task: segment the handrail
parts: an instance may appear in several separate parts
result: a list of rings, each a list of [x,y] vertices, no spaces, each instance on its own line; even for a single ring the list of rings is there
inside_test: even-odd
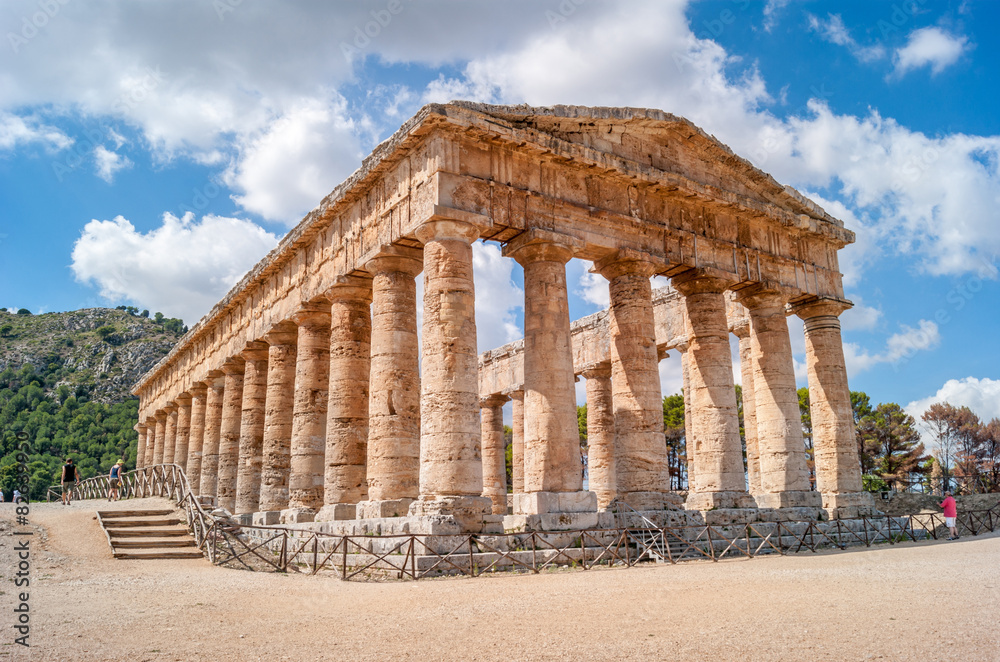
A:
[[[121,484],[127,497],[165,496],[184,508],[197,545],[213,564],[259,571],[304,572],[334,571],[343,580],[376,576],[418,579],[447,573],[473,577],[503,571],[538,573],[556,565],[590,569],[597,565],[633,565],[652,560],[673,563],[694,559],[717,561],[725,557],[751,558],[774,553],[783,554],[830,547],[845,548],[851,546],[937,539],[945,524],[943,515],[936,513],[870,517],[824,521],[803,520],[722,525],[704,524],[660,527],[624,502],[617,502],[638,515],[646,526],[554,532],[554,538],[542,532],[448,535],[394,534],[375,536],[334,534],[284,526],[240,525],[207,512],[189,488],[185,472],[177,464],[160,464],[124,473]],[[960,529],[975,536],[984,531],[995,531],[1000,521],[1000,504],[985,510],[960,512]],[[74,488],[74,499],[104,498],[107,494],[108,479],[103,476],[84,480]]]

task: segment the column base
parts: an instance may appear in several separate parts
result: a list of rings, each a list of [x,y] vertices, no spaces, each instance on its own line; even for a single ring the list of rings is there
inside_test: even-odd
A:
[[[597,513],[597,495],[593,492],[588,491],[568,492],[553,492],[542,491],[514,495],[513,515],[537,515],[553,513]]]
[[[819,492],[811,491],[783,491],[785,492],[765,493],[755,495],[755,499],[759,508],[777,509],[782,508],[822,508],[822,497]]]
[[[356,504],[337,503],[339,504],[329,504],[325,505],[316,513],[314,521],[328,521],[351,520],[356,518]]]
[[[619,492],[617,499],[631,506],[634,510],[642,512],[647,511],[672,510],[684,509],[684,498],[678,494],[666,492]]]
[[[757,509],[757,503],[749,493],[740,491],[720,491],[716,492],[689,492],[684,507],[689,510],[709,511],[719,509]]]
[[[291,508],[280,511],[279,523],[284,524],[294,524],[298,523],[311,522],[315,521],[316,511],[310,508],[299,507],[297,508]]]
[[[252,514],[252,524],[255,526],[265,526],[276,525],[280,523],[281,511],[260,511]]]
[[[357,519],[371,519],[395,517],[402,517],[407,515],[410,504],[415,500],[411,498],[399,498],[401,499],[383,500],[372,500],[362,501],[357,504]]]
[[[827,512],[830,520],[864,517],[883,515],[874,505],[874,500],[871,494],[867,492],[847,492],[845,493],[822,493],[822,506]]]
[[[519,514],[509,515],[503,518],[503,528],[506,533],[565,531],[577,531],[591,529],[609,529],[615,526],[615,515],[608,511],[583,512],[528,514]]]
[[[502,516],[492,515],[492,502],[488,497],[474,496],[422,496],[410,504],[408,516],[420,518],[421,528],[426,528],[418,533],[437,533],[436,529],[449,529],[441,533],[502,533]]]

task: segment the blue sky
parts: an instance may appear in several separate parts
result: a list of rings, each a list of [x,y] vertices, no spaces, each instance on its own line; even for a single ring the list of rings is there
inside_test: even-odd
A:
[[[996,112],[1000,52],[992,33],[1000,23],[1000,3],[970,0],[845,1],[515,0],[506,3],[382,0],[367,3],[231,0],[125,3],[96,0],[12,0],[0,10],[0,306],[43,312],[130,303],[194,323],[320,199],[355,169],[366,154],[426,102],[465,98],[499,103],[621,105],[658,108],[685,116],[764,170],[809,195],[858,234],[858,242],[840,253],[847,294],[857,306],[842,317],[851,385],[880,401],[899,401],[917,415],[933,400],[967,404],[984,418],[1000,416],[1000,350],[993,338],[998,322],[1000,251],[1000,136]],[[520,337],[521,270],[490,244],[475,250],[481,350]],[[568,270],[574,318],[599,310],[607,300],[606,284],[573,260]],[[664,393],[680,389],[677,356],[661,364]],[[800,382],[804,385],[802,324],[789,319]]]

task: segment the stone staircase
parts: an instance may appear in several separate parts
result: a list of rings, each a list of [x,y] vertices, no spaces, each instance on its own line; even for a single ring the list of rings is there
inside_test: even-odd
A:
[[[107,537],[115,558],[139,560],[152,559],[188,559],[203,558],[202,552],[198,550],[194,539],[183,525],[183,521],[174,510],[164,509],[160,510],[141,510],[97,511],[97,517]]]

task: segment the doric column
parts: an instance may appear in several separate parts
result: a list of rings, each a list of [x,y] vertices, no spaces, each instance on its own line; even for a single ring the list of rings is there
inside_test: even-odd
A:
[[[253,513],[258,509],[260,493],[265,411],[265,401],[267,388],[268,350],[267,343],[259,341],[250,341],[241,355],[245,362],[237,472],[235,514]]]
[[[512,494],[520,494],[524,493],[524,412],[524,390],[517,390],[510,393],[512,405]]]
[[[224,372],[217,370],[208,372],[207,385],[205,423],[205,430],[203,440],[201,476],[200,481],[200,496],[215,498],[217,494],[219,455],[219,447],[224,397],[225,393],[224,384]]]
[[[329,386],[326,433],[324,489],[324,505],[315,520],[353,519],[356,514],[356,504],[367,498],[367,452],[371,327],[370,305],[372,300],[372,280],[355,276],[345,276],[327,294],[331,302]]]
[[[221,366],[224,374],[224,393],[218,455],[218,479],[216,493],[218,506],[234,514],[236,497],[236,483],[238,467],[240,431],[242,416],[242,403],[245,361],[239,357],[231,357]]]
[[[750,336],[750,323],[748,319],[738,324],[734,329],[734,333],[739,339],[740,366],[741,370],[744,434],[746,450],[746,458],[747,480],[750,494],[755,496],[761,492],[759,450],[758,450],[752,348],[752,342]]]
[[[155,428],[154,439],[153,464],[162,464],[164,456],[164,444],[167,415],[166,411],[162,409],[155,412]]]
[[[145,418],[146,434],[144,442],[145,446],[144,459],[144,466],[149,466],[154,464],[155,443],[155,432],[156,424],[155,415]]]
[[[368,501],[358,504],[358,518],[382,517],[406,514],[410,503],[419,496],[420,410],[419,344],[416,311],[416,277],[423,269],[422,254],[419,250],[389,245],[365,264],[365,269],[373,275],[372,300],[371,361],[367,458]]]
[[[174,450],[174,463],[180,466],[183,471],[187,472],[187,460],[190,435],[191,407],[192,398],[190,392],[184,392],[175,398],[178,408]]]
[[[525,415],[524,448],[525,465],[524,490],[529,495],[539,492],[561,493],[582,491],[582,466],[576,410],[575,383],[565,268],[573,253],[574,239],[546,231],[530,230],[513,239],[504,249],[504,255],[515,259],[524,268],[524,371]],[[514,514],[538,514],[561,509],[558,496],[543,500],[530,496],[515,499]],[[596,496],[593,505],[596,510]]]
[[[433,219],[419,226],[415,233],[424,246],[424,285],[421,378],[420,498],[409,506],[411,515],[454,516],[461,527],[470,532],[482,531],[484,517],[492,511],[491,500],[481,497],[483,487],[478,392],[478,363],[472,252],[472,242],[478,237],[479,229],[473,224],[457,220]]]
[[[582,375],[586,380],[587,422],[589,489],[597,495],[599,509],[605,510],[616,495],[615,426],[612,392],[612,371],[609,363],[603,363],[583,371]]]
[[[726,281],[693,272],[688,272],[672,279],[672,284],[684,297],[687,339],[688,383],[691,401],[691,438],[687,440],[688,453],[694,453],[697,476],[694,488],[690,490],[686,503],[688,509],[706,510],[755,507],[755,503],[748,493],[746,487],[724,293],[728,285]]]
[[[192,398],[189,439],[186,467],[186,474],[191,488],[196,494],[200,494],[200,486],[206,416],[207,392],[207,385],[203,382],[195,382],[189,389]]]
[[[137,439],[137,451],[136,468],[141,468],[144,466],[145,452],[147,440],[147,428],[144,424],[140,423],[136,425]]]
[[[792,311],[804,320],[804,327],[817,488],[822,493],[823,507],[829,511],[831,518],[855,517],[871,514],[874,508],[871,495],[863,490],[860,467],[854,429],[854,421],[844,357],[839,317],[842,312],[850,307],[849,302],[832,299],[818,299],[794,306]]]
[[[689,493],[696,489],[696,478],[695,455],[693,450],[691,418],[690,373],[690,363],[687,351],[688,347],[686,343],[677,348],[681,353],[682,375],[682,393],[684,401],[685,452],[687,476],[687,488]]]
[[[821,506],[820,493],[811,491],[799,410],[791,348],[785,312],[786,294],[776,290],[755,286],[739,292],[738,299],[749,309],[751,321],[751,344],[755,406],[762,492],[755,498],[761,508],[797,507],[816,508]]]
[[[505,515],[507,511],[507,495],[505,449],[502,408],[508,397],[503,395],[495,395],[480,399],[481,415],[483,478],[484,486],[482,496],[489,498],[492,502],[492,512],[496,515]]]
[[[595,263],[595,270],[609,280],[610,303],[609,320],[609,335],[616,437],[616,485],[618,497],[639,510],[657,510],[674,505],[669,490],[669,470],[663,426],[662,403],[654,325],[650,278],[657,270],[654,264],[640,256],[620,251]]]
[[[164,442],[163,447],[163,464],[170,464],[174,462],[174,449],[176,441],[176,434],[178,407],[176,402],[171,402],[164,408],[166,413]]]
[[[295,378],[298,329],[293,322],[281,322],[263,337],[269,345],[263,443],[263,463],[259,511],[280,513],[289,504],[289,482],[291,442],[295,396]],[[279,518],[275,517],[263,522],[267,524],[276,524]]]
[[[288,509],[282,512],[280,521],[289,523],[311,521],[323,503],[324,457],[325,451],[330,358],[330,306],[328,300],[322,299],[304,305],[291,319],[298,325],[297,352],[290,460]]]

